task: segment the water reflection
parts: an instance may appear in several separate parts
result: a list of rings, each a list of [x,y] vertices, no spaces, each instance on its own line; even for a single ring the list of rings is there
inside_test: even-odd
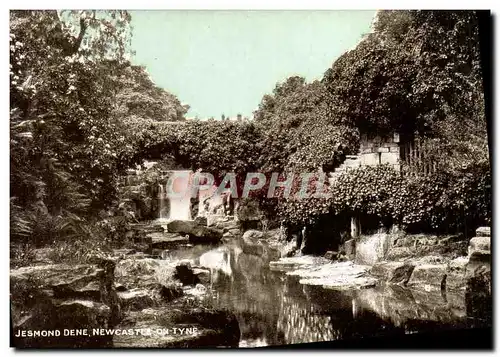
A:
[[[239,322],[241,333],[240,347],[250,347],[328,341],[340,339],[395,335],[423,331],[471,326],[471,319],[467,318],[464,294],[450,294],[443,296],[440,292],[430,293],[413,291],[395,286],[380,286],[375,288],[348,292],[324,289],[318,286],[300,285],[297,279],[269,269],[269,261],[276,258],[273,252],[265,252],[263,257],[243,253],[237,244],[208,248],[193,247],[193,263],[210,268],[212,272],[211,285],[212,296],[210,300],[214,307],[228,309],[234,312]],[[185,258],[188,253],[184,251],[180,254]]]

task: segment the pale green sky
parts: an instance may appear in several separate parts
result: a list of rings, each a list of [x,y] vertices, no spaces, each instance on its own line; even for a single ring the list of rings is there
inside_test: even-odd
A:
[[[220,118],[221,114],[232,117],[239,113],[249,117],[257,107],[263,95],[271,92],[276,83],[292,75],[302,75],[309,81],[321,78],[324,72],[339,55],[356,45],[363,35],[368,32],[375,11],[180,11],[151,10],[147,11],[132,11],[133,40],[132,46],[136,53],[134,63],[146,66],[156,84],[174,94],[192,107],[187,116],[211,117]]]

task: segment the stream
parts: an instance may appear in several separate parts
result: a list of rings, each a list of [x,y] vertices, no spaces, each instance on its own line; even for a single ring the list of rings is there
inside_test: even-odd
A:
[[[432,331],[448,329],[481,326],[483,321],[467,316],[464,293],[444,296],[439,292],[429,292],[413,291],[397,286],[379,286],[368,289],[341,291],[300,284],[297,278],[288,276],[284,272],[272,271],[269,267],[269,262],[279,258],[279,253],[267,248],[263,256],[244,254],[237,240],[218,246],[195,245],[162,252],[162,258],[168,261],[191,260],[195,265],[209,268],[211,272],[209,291],[206,301],[213,307],[232,311],[237,317],[241,332],[240,347],[252,347],[329,341],[343,339],[382,336],[394,336],[422,331]]]

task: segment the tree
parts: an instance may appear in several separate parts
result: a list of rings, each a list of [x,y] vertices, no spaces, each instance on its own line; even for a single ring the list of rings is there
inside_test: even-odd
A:
[[[261,145],[265,150],[260,158],[262,168],[266,171],[274,171],[281,172],[292,169],[309,170],[317,170],[321,168],[331,168],[341,163],[343,155],[353,153],[357,150],[357,130],[352,126],[346,126],[333,110],[332,99],[321,82],[316,81],[307,85],[303,77],[290,77],[285,82],[278,84],[271,95],[265,95],[258,109],[254,114],[255,121],[259,124],[263,138]]]
[[[477,17],[473,11],[380,11],[377,16],[372,33],[368,34],[354,49],[343,54],[324,75],[323,82],[333,97],[339,113],[358,127],[362,133],[372,133],[387,134],[395,130],[412,135],[416,132],[422,135],[436,134],[436,126],[451,116],[460,116],[460,120],[477,116],[477,123],[484,123],[484,114],[472,109],[471,102],[477,102],[481,107],[482,96]]]
[[[186,105],[182,105],[178,98],[172,94],[159,87],[154,83],[144,67],[132,65],[128,63],[118,79],[119,83],[119,89],[116,96],[115,115],[126,121],[130,121],[146,119],[151,119],[157,121],[174,121],[185,120],[184,116],[190,108]]]
[[[106,205],[113,197],[114,185],[118,175],[116,158],[121,146],[125,146],[121,124],[111,115],[115,84],[114,79],[122,68],[121,64],[126,60],[130,17],[126,11],[11,11],[10,16],[10,50],[11,200],[15,212],[33,210],[56,217],[74,214],[90,214],[89,209]]]

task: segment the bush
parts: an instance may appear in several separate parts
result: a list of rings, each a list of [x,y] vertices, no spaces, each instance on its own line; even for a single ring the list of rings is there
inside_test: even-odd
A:
[[[315,198],[279,200],[278,213],[290,225],[312,225],[329,215],[333,221],[339,217],[354,216],[374,219],[386,226],[397,223],[409,232],[423,232],[446,233],[469,232],[482,225],[491,223],[491,175],[488,164],[481,164],[477,166],[455,174],[440,172],[426,176],[403,176],[388,165],[357,168],[340,175],[328,190],[328,198]]]

